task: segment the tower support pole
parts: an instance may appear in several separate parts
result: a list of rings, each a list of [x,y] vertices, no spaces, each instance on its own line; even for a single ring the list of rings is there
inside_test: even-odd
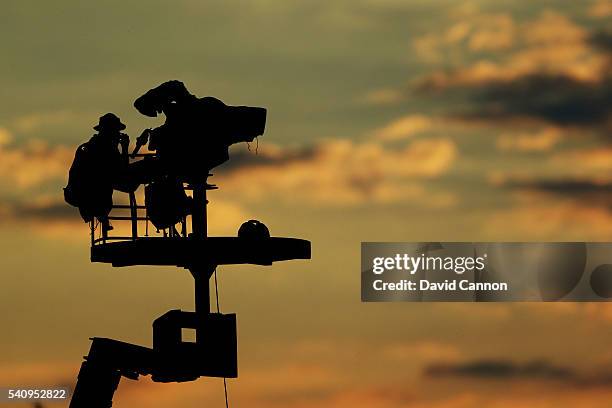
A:
[[[206,267],[192,267],[190,270],[194,278],[195,286],[195,310],[199,317],[200,316],[210,313],[210,291],[209,286],[210,268]]]
[[[210,290],[209,281],[215,269],[215,265],[195,265],[190,268],[190,271],[194,279],[195,289],[195,308],[196,316],[200,319],[204,318],[211,312],[210,307]],[[196,342],[200,343],[205,335],[201,327],[199,325],[196,329]]]
[[[192,225],[192,229],[194,238],[207,238],[207,208],[206,185],[206,181],[202,182],[193,183],[193,202]]]

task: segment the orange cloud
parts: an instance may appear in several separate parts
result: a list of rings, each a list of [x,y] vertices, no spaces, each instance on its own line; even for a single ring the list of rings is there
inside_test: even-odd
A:
[[[511,150],[526,152],[543,152],[550,151],[559,141],[561,139],[562,133],[560,129],[555,127],[547,127],[535,133],[526,133],[512,134],[506,133],[499,136],[496,143],[498,149],[504,151],[513,151]]]
[[[379,89],[367,93],[363,99],[366,103],[374,105],[383,105],[392,104],[401,101],[404,97],[404,93],[398,90],[392,89]]]
[[[478,18],[478,24],[469,39],[469,49],[473,51],[497,51],[510,48],[514,44],[516,33],[516,27],[513,19],[509,15],[503,14],[484,15]]]
[[[0,127],[0,147],[7,145],[12,142],[13,138],[13,136],[11,132],[6,128]]]
[[[454,198],[446,194],[428,194],[423,185],[419,181],[440,177],[448,171],[456,159],[457,153],[455,145],[450,139],[444,138],[431,139],[415,140],[404,147],[392,149],[373,141],[368,141],[360,143],[349,140],[328,140],[318,145],[315,152],[310,156],[284,162],[254,164],[228,174],[220,174],[218,182],[224,190],[231,192],[234,196],[249,200],[261,200],[264,196],[291,202],[320,205],[354,205],[370,203],[384,203],[414,200],[418,203],[432,205],[451,205]]]
[[[408,115],[395,120],[387,125],[373,132],[373,138],[383,141],[390,141],[401,140],[430,129],[433,127],[433,120],[427,116],[420,114],[411,114],[413,115]]]
[[[403,360],[413,362],[417,361],[422,362],[429,363],[438,361],[451,362],[459,360],[462,356],[462,354],[458,347],[451,344],[447,344],[434,341],[422,341],[418,342],[392,344],[383,348],[382,353],[388,358],[392,360]]]
[[[454,61],[462,60],[462,54],[469,52],[497,51],[509,48],[514,45],[517,28],[511,16],[504,13],[482,13],[475,11],[467,13],[460,13],[456,22],[452,24],[445,30],[435,33],[429,33],[415,38],[412,45],[419,57],[426,62],[433,63],[438,63],[446,59]]]
[[[572,163],[576,175],[582,175],[589,174],[596,178],[600,178],[603,180],[611,180],[607,174],[612,168],[612,148],[604,147],[599,148],[595,148],[579,149],[561,152],[554,155],[551,160],[554,164],[565,165]]]
[[[19,189],[27,189],[50,181],[67,180],[67,173],[73,159],[75,148],[66,146],[51,146],[42,140],[36,139],[31,139],[25,146],[21,147],[4,146],[0,145],[0,179],[2,182]]]
[[[418,82],[420,86],[430,89],[441,89],[453,86],[472,86],[493,81],[509,81],[523,76],[535,74],[565,75],[576,80],[591,82],[601,81],[606,74],[609,61],[608,56],[593,48],[589,42],[589,33],[564,15],[551,11],[545,11],[537,19],[523,23],[517,29],[509,16],[500,16],[489,20],[487,24],[494,22],[498,34],[488,38],[486,28],[472,37],[469,48],[473,51],[483,49],[500,50],[494,44],[506,42],[508,47],[516,42],[517,50],[502,57],[501,60],[481,59],[467,66],[448,71],[439,71],[425,77]],[[511,40],[516,35],[516,41]]]
[[[588,10],[588,15],[595,18],[604,18],[612,16],[612,1],[608,0],[596,0],[591,6]]]

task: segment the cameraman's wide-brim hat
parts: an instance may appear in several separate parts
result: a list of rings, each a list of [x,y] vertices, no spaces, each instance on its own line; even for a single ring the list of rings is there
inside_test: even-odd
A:
[[[99,124],[93,127],[93,129],[98,131],[101,130],[124,130],[126,127],[126,125],[122,123],[118,117],[112,113],[108,113],[102,116],[101,116],[99,120]]]

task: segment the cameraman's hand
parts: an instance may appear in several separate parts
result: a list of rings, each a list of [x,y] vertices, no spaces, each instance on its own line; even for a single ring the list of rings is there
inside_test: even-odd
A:
[[[141,147],[147,144],[148,142],[151,129],[144,129],[140,136],[138,136],[136,140],[136,144],[134,150],[131,155],[132,158],[136,157]]]
[[[137,137],[136,144],[141,146],[145,145],[148,141],[151,130],[152,129],[144,129],[140,136]]]
[[[129,137],[127,134],[121,133],[119,137],[119,144],[123,147],[127,147],[129,144]]]

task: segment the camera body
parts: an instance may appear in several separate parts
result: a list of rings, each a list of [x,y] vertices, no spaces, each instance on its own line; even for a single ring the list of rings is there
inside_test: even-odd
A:
[[[156,116],[160,113],[164,113],[167,121],[161,126],[152,130],[149,137],[149,150],[156,151],[165,173],[180,176],[185,179],[207,175],[211,169],[229,160],[229,146],[241,142],[249,142],[264,133],[267,113],[266,108],[243,106],[228,106],[219,99],[212,97],[199,98],[189,93],[181,81],[170,81],[150,90],[135,101],[134,106],[142,113],[148,116]]]

